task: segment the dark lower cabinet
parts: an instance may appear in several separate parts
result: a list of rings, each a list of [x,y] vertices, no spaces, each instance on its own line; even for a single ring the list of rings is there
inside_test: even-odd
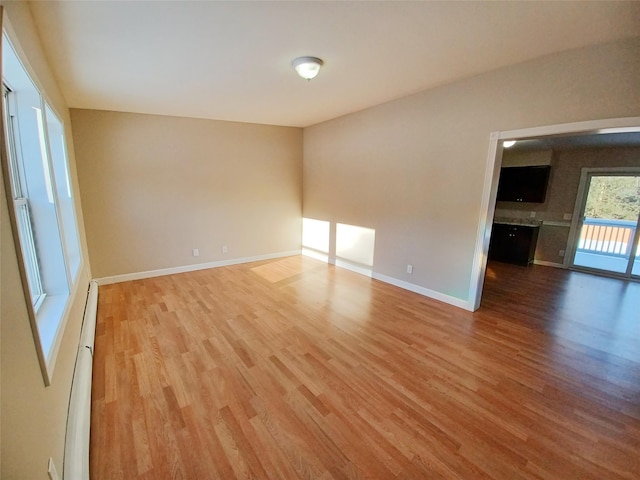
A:
[[[489,251],[488,255],[490,259],[519,265],[526,266],[533,262],[539,230],[539,226],[531,226],[494,223],[490,243]]]

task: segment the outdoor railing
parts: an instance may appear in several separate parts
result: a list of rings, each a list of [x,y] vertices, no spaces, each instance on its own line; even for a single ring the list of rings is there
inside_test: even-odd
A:
[[[578,251],[590,253],[598,253],[619,256],[628,256],[634,238],[636,223],[631,221],[621,220],[602,219],[586,218],[583,223],[578,244]]]

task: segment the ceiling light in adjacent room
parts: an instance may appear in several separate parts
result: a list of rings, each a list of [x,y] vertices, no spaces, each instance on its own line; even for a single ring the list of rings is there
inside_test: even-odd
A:
[[[505,148],[509,148],[516,144],[516,140],[508,140],[503,142],[503,147]]]
[[[310,80],[316,77],[320,69],[323,64],[322,60],[315,57],[306,56],[302,57],[297,57],[292,63],[292,64],[299,76],[307,80]]]

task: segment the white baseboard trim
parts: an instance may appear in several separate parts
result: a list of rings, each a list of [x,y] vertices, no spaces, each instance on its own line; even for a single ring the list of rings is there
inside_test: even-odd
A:
[[[232,259],[228,260],[198,264],[125,274],[93,279],[99,285],[105,285],[129,281],[201,270],[279,258],[307,253],[299,250]],[[368,269],[338,260],[331,263],[337,266],[404,289],[466,310],[473,311],[472,305],[467,301],[454,297],[385,275],[373,272]]]
[[[293,250],[295,251],[282,252],[249,257],[237,258],[228,260],[190,265],[140,272],[104,277],[93,279],[100,285],[104,285],[148,278],[189,272],[207,269],[234,265],[258,261],[275,259],[289,256],[300,255],[301,250]]]
[[[327,263],[331,263],[329,261],[329,257],[327,253],[323,253],[319,251],[311,249],[306,248],[302,247],[301,254],[308,257]]]
[[[303,249],[302,254],[328,263],[366,276],[430,298],[470,311],[474,311],[473,306],[469,301],[463,300],[407,282],[382,274],[373,272],[373,270],[361,267],[339,259],[331,259],[324,255],[320,256],[314,251]]]
[[[539,260],[534,260],[533,264],[538,265],[551,267],[565,269],[567,268],[564,264]]]
[[[372,278],[404,289],[451,305],[470,311],[474,311],[473,306],[470,302],[435,291],[392,277],[374,272]]]
[[[353,264],[349,262],[340,259],[336,259],[334,265],[351,271],[371,278],[373,274],[372,269]]]

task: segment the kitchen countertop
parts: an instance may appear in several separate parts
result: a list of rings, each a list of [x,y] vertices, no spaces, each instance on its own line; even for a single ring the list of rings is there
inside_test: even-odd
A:
[[[493,223],[512,225],[524,226],[533,227],[538,227],[542,225],[542,221],[534,219],[520,218],[495,217]]]

